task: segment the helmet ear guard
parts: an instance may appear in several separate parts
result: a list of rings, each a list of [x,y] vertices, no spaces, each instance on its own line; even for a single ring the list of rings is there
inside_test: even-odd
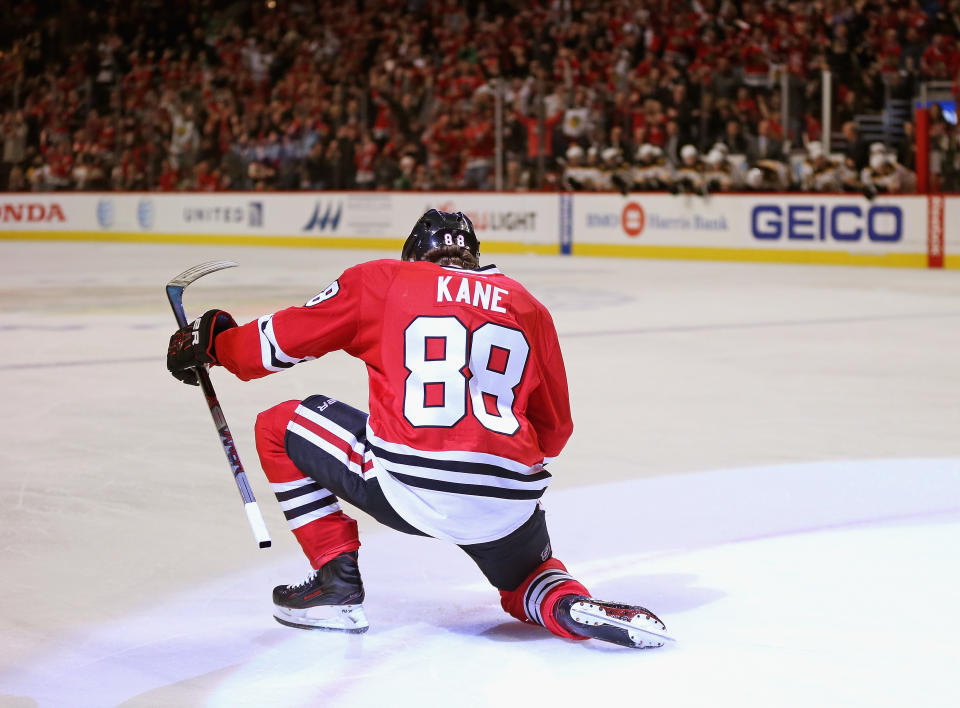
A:
[[[425,260],[425,255],[436,248],[455,246],[467,249],[479,263],[479,244],[471,219],[461,212],[452,213],[429,209],[417,222],[404,244],[400,258],[405,261],[416,261]]]

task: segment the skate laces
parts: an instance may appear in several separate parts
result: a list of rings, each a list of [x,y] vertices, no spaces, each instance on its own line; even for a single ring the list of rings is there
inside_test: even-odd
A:
[[[311,584],[314,580],[319,572],[319,569],[312,569],[311,571],[305,580],[298,584],[289,586],[292,590],[296,590],[304,588]]]

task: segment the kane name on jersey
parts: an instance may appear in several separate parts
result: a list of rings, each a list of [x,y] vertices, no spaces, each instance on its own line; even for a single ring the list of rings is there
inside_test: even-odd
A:
[[[503,298],[510,293],[506,290],[478,280],[471,280],[465,277],[447,276],[439,276],[437,280],[437,303],[452,302],[469,304],[473,306],[499,313],[507,313],[502,304]],[[458,285],[450,286],[452,281],[459,281]],[[456,293],[455,297],[451,293],[451,286]]]

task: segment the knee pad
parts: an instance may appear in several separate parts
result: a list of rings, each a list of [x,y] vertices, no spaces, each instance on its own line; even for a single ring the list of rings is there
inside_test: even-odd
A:
[[[266,475],[271,482],[287,482],[304,476],[290,460],[286,453],[285,442],[286,428],[300,402],[292,400],[277,405],[259,414],[254,427],[256,448]]]
[[[278,441],[282,444],[287,425],[301,401],[289,400],[274,406],[258,414],[254,428],[257,441],[274,442]]]

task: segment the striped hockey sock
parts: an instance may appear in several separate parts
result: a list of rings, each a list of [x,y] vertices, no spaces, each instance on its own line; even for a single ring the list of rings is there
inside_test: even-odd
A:
[[[562,562],[552,557],[536,568],[519,587],[512,591],[500,591],[502,608],[510,615],[524,622],[541,625],[554,634],[565,638],[584,639],[564,629],[554,618],[553,609],[559,599],[566,595],[589,595],[589,591],[569,574]]]

